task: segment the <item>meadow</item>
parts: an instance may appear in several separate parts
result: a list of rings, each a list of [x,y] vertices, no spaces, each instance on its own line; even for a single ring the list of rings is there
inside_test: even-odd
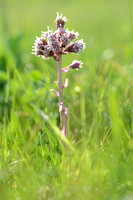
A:
[[[26,0],[21,1],[17,0],[1,0],[0,3],[0,200],[94,200],[133,200],[133,82],[133,4],[132,0],[71,0],[64,1],[59,0],[53,1],[40,0],[36,1]],[[58,97],[48,91],[55,86],[54,81],[57,80],[57,64],[51,57],[48,61],[30,54],[36,36],[41,36],[41,31],[46,31],[48,26],[55,31],[55,20],[57,12],[61,13],[68,18],[66,28],[79,32],[79,38],[83,39],[86,44],[85,51],[76,55],[74,54],[63,56],[63,67],[67,66],[74,60],[80,60],[84,63],[82,68],[77,71],[70,71],[69,76],[69,85],[64,94],[66,104],[70,111],[69,128],[69,138],[65,140],[65,149],[61,141],[61,133],[59,129]]]

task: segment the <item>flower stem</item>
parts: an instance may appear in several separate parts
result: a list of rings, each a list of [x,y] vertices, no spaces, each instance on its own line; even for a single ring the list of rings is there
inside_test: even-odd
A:
[[[64,101],[63,94],[63,87],[62,74],[62,55],[57,56],[59,57],[58,66],[58,80],[59,94],[59,103],[60,103]]]
[[[61,130],[63,135],[67,137],[68,137],[68,111],[67,114],[66,113],[66,109],[69,110],[67,109],[69,108],[65,108],[64,102],[63,91],[64,86],[63,88],[62,73],[62,55],[59,55],[58,68],[58,81],[59,97],[59,104],[60,118]]]
[[[62,73],[62,55],[59,55],[58,68],[58,82],[59,96],[59,109],[62,103],[63,105],[64,103],[63,92],[63,88]],[[62,110],[60,112],[60,117],[61,131],[63,128],[64,114],[64,110],[62,107]]]

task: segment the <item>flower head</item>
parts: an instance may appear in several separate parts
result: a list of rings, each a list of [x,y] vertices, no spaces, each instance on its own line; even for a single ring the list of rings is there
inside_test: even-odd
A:
[[[59,85],[58,86],[58,91],[54,89],[49,90],[55,92],[56,95],[59,96],[59,103],[60,121],[62,134],[67,137],[68,133],[68,121],[69,109],[65,106],[63,94],[63,89],[67,87],[68,87],[69,81],[68,77],[69,71],[70,69],[74,69],[79,70],[82,66],[83,62],[75,60],[68,66],[62,69],[62,57],[63,53],[64,55],[72,52],[73,53],[78,53],[84,49],[86,44],[82,41],[84,40],[75,41],[79,35],[78,32],[70,31],[69,30],[64,28],[67,20],[66,17],[62,17],[62,14],[57,13],[56,22],[56,30],[54,33],[51,29],[50,31],[48,26],[48,32],[42,32],[42,36],[39,38],[38,36],[36,39],[32,50],[34,55],[38,56],[42,56],[42,58],[46,59],[52,56],[55,61],[58,61],[58,81],[54,82]],[[65,82],[63,83],[62,77],[62,73],[67,73]],[[74,40],[74,42],[73,43],[70,41]]]
[[[83,41],[83,40],[76,41],[72,43],[71,44],[71,40],[73,40],[77,39],[78,35],[79,35],[77,31],[76,33],[73,31],[68,31],[68,29],[64,29],[65,23],[67,21],[66,17],[61,17],[63,16],[58,14],[60,13],[57,13],[56,22],[56,31],[54,32],[48,28],[48,31],[46,32],[42,32],[42,36],[41,37],[36,39],[34,44],[35,44],[32,51],[36,56],[41,56],[46,59],[47,58],[51,56],[53,57],[55,61],[58,61],[58,57],[60,54],[64,54],[64,55],[72,52],[74,53],[78,53],[84,49],[85,48],[85,44]]]

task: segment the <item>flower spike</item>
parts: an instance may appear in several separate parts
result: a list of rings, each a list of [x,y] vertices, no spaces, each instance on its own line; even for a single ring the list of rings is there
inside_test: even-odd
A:
[[[64,28],[67,20],[66,17],[62,16],[62,14],[57,13],[56,22],[56,28],[55,32],[49,29],[49,26],[47,31],[42,33],[41,37],[36,37],[36,39],[32,50],[32,54],[35,54],[36,56],[40,56],[44,59],[48,59],[49,57],[53,57],[53,58],[58,64],[58,80],[54,82],[58,85],[58,92],[54,89],[50,89],[50,91],[53,91],[59,98],[59,103],[60,123],[60,127],[63,135],[67,137],[68,137],[68,124],[69,110],[65,105],[63,93],[64,88],[68,87],[68,73],[70,69],[74,69],[79,70],[82,66],[83,62],[75,60],[68,66],[62,69],[62,55],[66,55],[70,53],[76,53],[76,54],[84,50],[85,46],[85,44],[82,39],[78,41],[76,41],[79,35],[78,32],[70,31],[69,30]],[[62,73],[67,73],[66,78],[64,85],[63,86],[63,82]]]

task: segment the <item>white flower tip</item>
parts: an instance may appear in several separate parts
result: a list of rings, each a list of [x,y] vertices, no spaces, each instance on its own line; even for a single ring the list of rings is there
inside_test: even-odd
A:
[[[83,39],[82,39],[77,42],[82,43],[85,48],[86,46],[85,45],[87,44],[83,42]]]
[[[81,65],[84,63],[81,61],[73,60],[72,64],[79,63]]]
[[[78,70],[81,68],[82,68],[82,64],[84,64],[80,61],[74,60],[71,65],[69,65],[70,68]]]
[[[64,15],[62,18],[62,14],[59,15],[58,11],[57,14],[56,21],[59,21],[57,20],[62,19],[62,21],[66,22],[68,20]]]
[[[44,60],[49,60],[49,57],[42,56]]]

